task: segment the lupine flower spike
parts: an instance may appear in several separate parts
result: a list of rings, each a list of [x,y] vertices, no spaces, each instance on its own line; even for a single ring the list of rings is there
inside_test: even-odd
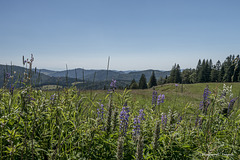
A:
[[[125,135],[127,131],[129,118],[129,110],[125,105],[122,109],[122,111],[121,111],[119,119],[120,119],[120,131],[122,135]]]
[[[227,115],[229,116],[230,113],[233,108],[234,103],[236,102],[237,98],[232,98],[234,99],[231,99],[228,105],[228,111]]]
[[[203,111],[204,114],[208,113],[207,112],[208,107],[210,103],[209,95],[211,94],[211,93],[208,88],[208,85],[204,90],[203,97],[203,101],[200,102],[199,109]]]
[[[114,92],[117,87],[116,86],[116,80],[112,79],[112,81],[110,85],[111,90]]]
[[[133,138],[135,142],[137,138],[140,134],[141,128],[140,130],[141,126],[141,121],[145,120],[145,114],[143,109],[140,109],[139,112],[139,116],[137,116],[134,118],[133,133]]]
[[[160,105],[160,103],[164,103],[165,95],[164,94],[160,94],[158,97],[157,101],[157,105]]]

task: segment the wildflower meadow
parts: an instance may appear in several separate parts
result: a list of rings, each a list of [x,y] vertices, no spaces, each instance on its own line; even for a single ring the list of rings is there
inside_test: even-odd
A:
[[[31,71],[25,75],[22,87],[14,89],[14,85],[19,82],[12,83],[10,87],[5,86],[0,89],[0,159],[88,159],[139,159],[240,159],[240,136],[239,125],[240,121],[239,94],[240,84],[236,83],[230,84],[213,83],[205,84],[191,84],[187,85],[179,84],[168,84],[145,90],[119,90],[117,86],[117,81],[113,80],[108,86],[109,90],[95,91],[84,91],[74,86],[66,88],[59,88],[53,91],[42,91],[41,89],[33,88],[29,82],[31,79]],[[9,80],[12,75],[6,74],[6,84],[11,82]],[[26,60],[30,67],[33,60]]]

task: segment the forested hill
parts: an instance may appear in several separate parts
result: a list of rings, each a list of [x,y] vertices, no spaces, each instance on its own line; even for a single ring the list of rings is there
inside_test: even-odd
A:
[[[196,64],[196,68],[194,69],[184,69],[182,72],[179,64],[175,64],[172,69],[169,77],[166,79],[161,80],[162,82],[169,83],[195,83],[216,82],[240,82],[240,64],[239,55],[235,56],[236,55],[231,55],[226,58],[224,62],[220,62],[219,59],[214,65],[212,61],[213,60],[203,59],[204,60],[199,59],[199,60]]]
[[[17,87],[21,85],[23,85],[22,84],[24,77],[24,73],[29,74],[29,70],[27,68],[13,65],[2,65],[0,63],[0,86],[1,88],[4,84],[4,83],[9,86],[11,84],[17,83],[14,85]],[[38,86],[49,85],[59,85],[63,86],[67,85],[66,81],[66,77],[57,77],[59,78],[49,76],[37,71],[37,69],[32,69],[31,75],[32,77],[31,79],[32,85],[38,87]],[[70,84],[76,81],[74,80],[76,79],[71,78],[68,78],[68,83]],[[7,79],[7,74],[11,76],[8,78]],[[21,84],[19,84],[20,82]]]
[[[94,81],[92,80],[99,81],[105,81],[106,79],[108,80],[115,79],[119,81],[132,81],[134,78],[137,82],[139,80],[142,74],[144,74],[145,75],[147,80],[149,80],[151,75],[153,71],[155,72],[155,76],[158,78],[162,77],[169,76],[170,72],[170,71],[149,70],[139,71],[132,71],[128,72],[120,71],[108,70],[110,71],[104,70],[86,70],[79,68],[77,69],[76,69],[65,71],[56,71],[44,70],[40,70],[42,71],[40,72],[53,77],[66,77],[66,75],[71,78],[75,78],[88,81]]]
[[[57,85],[65,86],[67,81],[69,86],[71,85],[75,82],[85,82],[85,88],[87,84],[87,88],[92,87],[96,88],[97,89],[103,88],[103,85],[106,80],[111,82],[111,79],[116,79],[121,87],[124,87],[130,84],[130,83],[134,78],[137,82],[139,80],[142,74],[146,74],[146,79],[149,80],[153,70],[137,71],[123,72],[125,71],[101,70],[85,70],[80,68],[71,70],[59,71],[55,71],[44,69],[34,69],[33,67],[32,72],[32,82],[33,82],[35,86],[50,85]],[[18,66],[12,65],[0,65],[0,79],[0,86],[3,86],[5,79],[6,73],[8,73],[13,76],[10,80],[13,82],[24,79],[23,78],[24,72],[29,72],[26,68]],[[170,71],[162,71],[154,70],[155,74],[157,78],[162,77],[168,76],[170,73]]]

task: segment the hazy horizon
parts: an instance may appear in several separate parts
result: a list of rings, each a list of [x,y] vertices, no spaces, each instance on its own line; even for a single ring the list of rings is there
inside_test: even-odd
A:
[[[199,59],[212,59],[214,65],[218,59],[222,62],[231,54],[239,55],[240,47],[240,22],[238,20],[240,1],[208,0],[197,1],[185,0],[181,1],[175,0],[168,1],[158,0],[147,1],[143,0],[123,0],[119,1],[103,0],[74,0],[70,1],[58,0],[49,1],[45,0],[40,1],[24,0],[19,1],[15,0],[9,1],[0,1],[0,64],[8,64],[12,63],[19,66],[22,66],[22,56],[29,58],[32,53],[35,59],[33,63],[34,67],[53,70],[64,70],[67,64],[69,69],[79,68],[90,69],[107,69],[108,56],[110,56],[110,70],[117,70],[121,71],[132,70],[145,70],[149,69],[169,71],[175,63],[180,65],[181,69],[192,68],[196,68]]]

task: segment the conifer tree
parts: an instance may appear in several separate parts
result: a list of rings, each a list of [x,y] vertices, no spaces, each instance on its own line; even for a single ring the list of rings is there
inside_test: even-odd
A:
[[[236,57],[231,55],[229,56],[228,56],[224,62],[224,64],[223,64],[225,68],[225,73],[223,79],[224,82],[230,82],[232,81],[232,77],[234,73],[234,69],[235,67],[233,63],[233,61],[235,58]]]
[[[176,74],[175,77],[175,83],[181,83],[182,82],[181,71],[179,64],[177,64],[175,74]]]
[[[218,70],[217,70],[215,65],[214,65],[212,70],[211,71],[211,75],[210,76],[211,82],[217,82],[218,80],[218,74],[219,76]]]
[[[148,86],[150,88],[154,86],[157,86],[157,82],[154,71],[153,71],[149,81]]]
[[[176,62],[172,68],[171,73],[170,71],[170,76],[168,82],[170,83],[174,83],[176,79]]]
[[[172,68],[170,75],[169,82],[172,83],[181,83],[182,79],[181,76],[181,72],[179,64],[176,65],[176,63]]]
[[[144,74],[142,74],[140,79],[139,82],[139,89],[147,89],[148,87],[147,86],[147,82],[146,78]]]
[[[199,82],[200,82],[200,75],[202,64],[200,59],[199,59],[196,69],[196,81]]]
[[[219,77],[218,81],[220,82],[224,82],[224,78],[223,80],[225,73],[225,68],[223,64],[221,67],[221,71],[220,69],[219,74],[218,79]]]
[[[133,79],[130,85],[130,89],[138,89],[138,85],[135,80],[136,79]]]

